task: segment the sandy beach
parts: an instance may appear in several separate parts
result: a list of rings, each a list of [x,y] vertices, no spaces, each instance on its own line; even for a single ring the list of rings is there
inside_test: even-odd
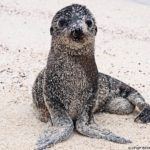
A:
[[[93,0],[95,1],[87,0],[62,0],[64,1],[58,0],[54,1],[50,0],[1,0],[0,3],[0,150],[33,150],[38,137],[42,132],[46,125],[46,124],[39,121],[35,116],[35,112],[32,106],[32,100],[31,91],[34,80],[41,69],[45,66],[50,47],[51,39],[49,31],[52,17],[58,10],[72,3],[77,3],[86,5],[93,13],[96,18],[98,29],[98,34],[96,38],[96,60],[99,71],[110,75],[130,85],[136,89],[142,94],[146,101],[150,104],[150,18],[150,6],[140,2],[134,2],[134,0]],[[97,122],[102,128],[106,128],[119,135],[130,139],[134,143],[122,145],[99,139],[92,139],[81,135],[76,132],[66,141],[56,145],[49,149],[54,150],[115,150],[142,149],[142,147],[150,147],[150,124],[141,124],[133,122],[138,112],[134,112],[133,114],[124,116],[100,113],[95,116]]]

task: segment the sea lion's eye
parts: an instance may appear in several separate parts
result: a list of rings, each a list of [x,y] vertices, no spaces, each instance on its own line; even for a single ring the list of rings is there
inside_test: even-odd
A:
[[[87,18],[86,23],[88,27],[92,27],[93,23],[93,21],[89,19],[88,20]]]
[[[62,18],[58,21],[58,23],[59,27],[63,27],[68,25],[68,21],[66,19]]]

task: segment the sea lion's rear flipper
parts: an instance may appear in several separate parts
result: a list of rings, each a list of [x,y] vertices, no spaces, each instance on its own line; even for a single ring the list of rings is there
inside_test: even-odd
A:
[[[135,118],[135,122],[146,123],[150,123],[150,106],[148,106],[144,108],[139,115]]]

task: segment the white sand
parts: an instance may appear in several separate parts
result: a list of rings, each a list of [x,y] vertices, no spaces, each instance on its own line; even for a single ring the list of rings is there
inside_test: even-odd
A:
[[[36,140],[46,125],[38,120],[36,119],[32,105],[31,88],[34,80],[38,73],[45,65],[50,46],[50,40],[49,29],[52,16],[61,8],[72,3],[77,3],[86,4],[95,15],[97,22],[99,31],[96,40],[96,59],[98,67],[100,71],[113,76],[129,84],[140,91],[148,103],[150,103],[150,18],[150,7],[142,4],[127,0],[79,0],[75,1],[71,0],[58,0],[54,1],[50,0],[1,0],[0,3],[0,150],[30,150],[34,147]],[[71,137],[70,139],[51,148],[53,150],[108,150],[124,150],[134,146],[150,146],[150,125],[136,124],[133,120],[136,115],[136,113],[126,116],[122,116],[107,114],[100,114],[96,115],[97,123],[103,127],[111,130],[121,136],[127,137],[134,142],[131,144],[123,145],[117,144],[103,140],[91,139],[75,133]]]

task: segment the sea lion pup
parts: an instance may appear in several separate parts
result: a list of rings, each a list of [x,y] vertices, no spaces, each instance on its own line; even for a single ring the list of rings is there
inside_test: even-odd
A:
[[[102,111],[119,114],[128,114],[132,112],[136,106],[143,112],[135,119],[144,122],[150,122],[150,107],[136,90],[121,82],[107,75],[98,72],[94,57],[95,45],[95,36],[97,32],[96,22],[91,12],[84,6],[76,4],[74,4],[64,8],[57,12],[52,21],[50,32],[52,36],[51,48],[46,66],[39,74],[33,86],[33,101],[39,112],[40,116],[40,120],[46,122],[51,121],[53,126],[46,129],[43,135],[37,142],[37,149],[40,150],[44,149],[69,138],[74,129],[83,135],[94,138],[103,139],[118,143],[130,143],[131,141],[121,137],[117,136],[108,130],[102,129],[94,122],[93,113],[104,110]]]

